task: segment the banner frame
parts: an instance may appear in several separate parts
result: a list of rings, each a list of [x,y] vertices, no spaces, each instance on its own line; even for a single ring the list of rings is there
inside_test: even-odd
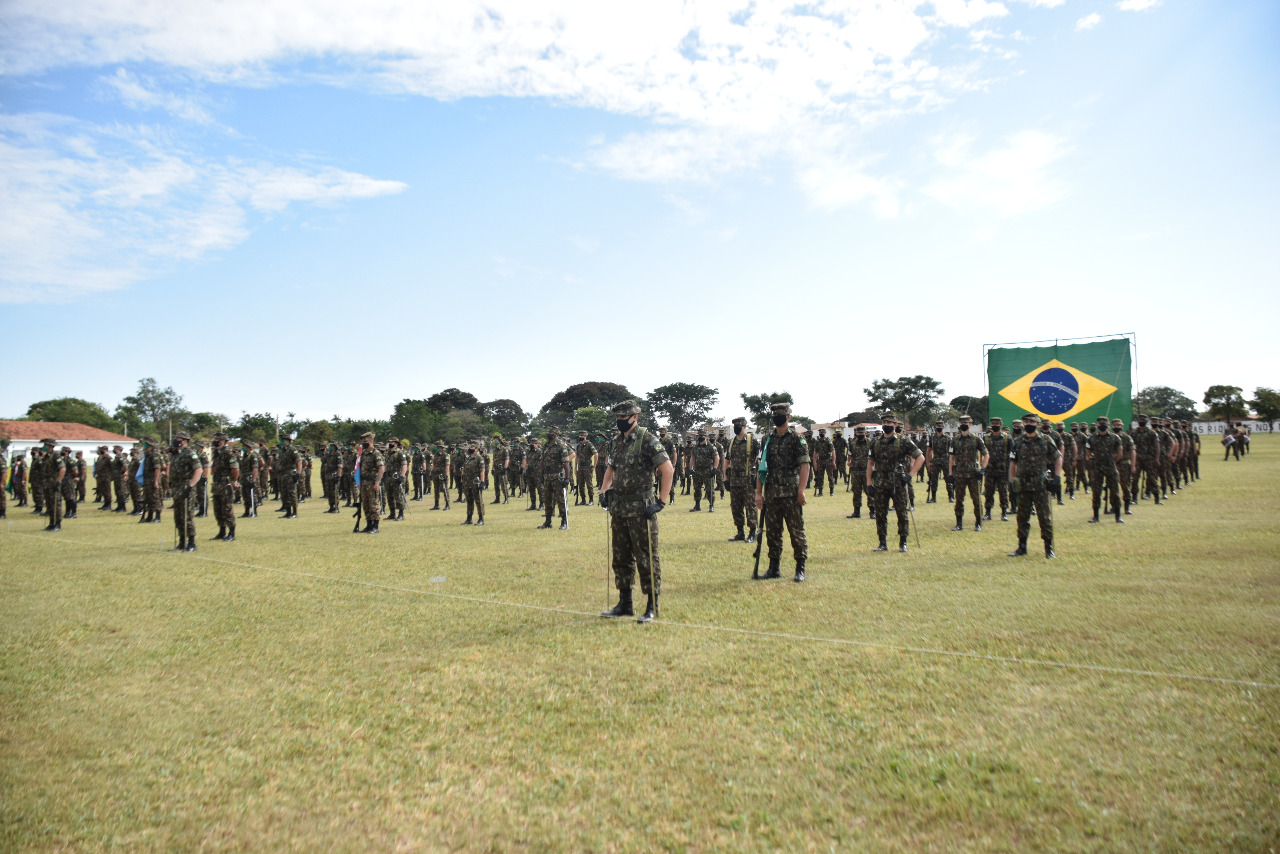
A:
[[[982,344],[982,369],[985,394],[989,401],[991,392],[988,368],[988,354],[991,349],[1056,345],[1067,342],[1074,344],[1089,343],[1122,339],[1128,339],[1130,347],[1132,396],[1135,402],[1135,418],[1138,413],[1136,402],[1139,397],[1140,386],[1138,382],[1138,354],[1137,339],[1135,331],[1118,333],[1067,338],[1060,338],[1015,342],[986,343]]]

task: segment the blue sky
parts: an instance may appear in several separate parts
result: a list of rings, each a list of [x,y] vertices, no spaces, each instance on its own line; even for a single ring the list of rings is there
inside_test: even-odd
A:
[[[1171,385],[1198,399],[1209,384],[1278,385],[1271,338],[1278,299],[1279,6],[1270,2],[939,0],[929,3],[649,3],[626,8],[596,3],[274,3],[10,2],[0,7],[0,313],[9,336],[0,415],[20,415],[32,400],[75,395],[112,406],[147,375],[176,388],[193,410],[385,417],[397,401],[457,385],[483,399],[511,397],[532,411],[568,384],[596,378],[624,383],[639,394],[676,380],[720,388],[719,415],[738,415],[738,393],[789,389],[800,412],[825,421],[865,405],[862,389],[879,377],[930,373],[952,394],[983,392],[983,343],[1137,332],[1137,383]]]

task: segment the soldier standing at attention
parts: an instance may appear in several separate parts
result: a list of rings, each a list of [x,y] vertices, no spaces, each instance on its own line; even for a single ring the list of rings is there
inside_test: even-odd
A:
[[[955,486],[955,512],[956,524],[952,531],[963,531],[964,502],[967,491],[971,499],[975,516],[975,532],[982,531],[982,510],[979,485],[984,477],[990,458],[982,438],[972,431],[972,418],[968,415],[961,415],[958,434],[952,438],[948,452],[949,460],[948,478]]]
[[[608,465],[611,441],[605,434],[601,433],[596,436],[596,463],[595,468],[597,493],[601,489],[605,473]]]
[[[76,478],[75,491],[77,503],[84,503],[87,499],[87,483],[89,466],[83,455],[83,451],[75,451],[75,464]]]
[[[525,488],[530,498],[530,505],[526,510],[535,511],[539,509],[540,494],[541,448],[541,440],[536,437],[532,437],[524,459],[522,475],[525,484]]]
[[[493,442],[493,450],[491,468],[491,478],[495,494],[492,504],[507,504],[509,495],[507,481],[507,469],[509,454],[506,442],[498,435],[494,433]]]
[[[374,446],[375,433],[367,432],[360,437],[359,469],[360,473],[359,497],[366,524],[358,533],[375,534],[380,533],[379,527],[380,513],[380,494],[383,478],[386,468],[383,456]]]
[[[404,488],[409,463],[399,439],[393,436],[388,441],[388,449],[385,465],[386,470],[390,475],[386,485],[388,516],[388,521],[404,521],[405,493]]]
[[[1087,425],[1080,423],[1073,423],[1071,428],[1076,445],[1074,468],[1070,475],[1074,479],[1076,488],[1082,488],[1087,495],[1090,490],[1090,481],[1088,477],[1088,471],[1086,447],[1088,436]]]
[[[417,501],[423,500],[424,486],[424,456],[422,447],[420,443],[413,443],[410,452],[410,470],[413,488],[412,497],[408,500]]]
[[[61,481],[62,489],[62,498],[65,503],[63,519],[77,518],[77,494],[79,480],[78,461],[71,456],[71,447],[63,446],[60,453],[66,469],[66,474]]]
[[[1161,497],[1166,499],[1171,495],[1177,495],[1175,480],[1173,473],[1174,462],[1178,452],[1178,444],[1170,428],[1170,419],[1160,419],[1158,423],[1157,435],[1159,435],[1161,444],[1160,470],[1161,490]]]
[[[666,427],[659,427],[659,443],[674,466],[678,455],[675,441],[669,434]],[[668,504],[673,504],[675,495],[674,486],[674,476],[672,492],[668,496],[663,496],[666,500]]]
[[[34,505],[32,515],[44,515],[44,495],[45,491],[44,472],[45,449],[43,445],[31,448],[32,460],[29,471],[29,480]]]
[[[694,434],[691,432],[686,435],[684,444],[681,449],[680,464],[680,475],[683,488],[682,495],[690,495],[693,487],[693,464]]]
[[[485,509],[482,493],[487,478],[479,448],[479,443],[473,442],[467,447],[466,458],[460,475],[464,488],[466,499],[467,515],[463,525],[473,525],[473,515],[476,519],[474,525],[483,526]]]
[[[432,510],[441,510],[440,502],[442,494],[445,502],[444,510],[450,510],[449,480],[450,470],[450,460],[443,441],[437,440],[432,458],[431,476],[433,485],[434,503]]]
[[[344,454],[335,441],[328,442],[322,461],[322,473],[324,493],[328,501],[328,513],[340,513],[339,500],[340,486],[346,473],[344,466]]]
[[[540,455],[540,475],[543,492],[543,508],[546,519],[539,529],[551,529],[553,513],[558,510],[561,530],[568,530],[566,493],[570,478],[570,462],[571,450],[561,438],[559,428],[553,425],[548,431],[548,440]]]
[[[908,489],[912,478],[923,465],[925,458],[915,444],[895,431],[894,416],[887,414],[882,419],[882,434],[871,442],[867,467],[864,474],[870,500],[874,502],[878,541],[877,551],[887,551],[888,503],[892,498],[897,519],[900,552],[906,553],[909,530],[908,508],[909,504]]]
[[[115,492],[115,512],[122,513],[128,512],[126,502],[128,459],[122,446],[116,444],[112,449],[113,453],[112,462],[112,486]]]
[[[256,490],[260,461],[252,443],[247,441],[241,441],[239,464],[241,476],[241,499],[244,511],[240,516],[244,518],[257,517],[256,509],[259,499]]]
[[[97,453],[98,455],[94,463],[93,473],[95,480],[95,502],[102,501],[103,505],[97,509],[107,511],[112,510],[111,497],[111,480],[113,467],[107,446],[98,446]],[[0,480],[0,488],[4,481]]]
[[[140,445],[136,444],[130,448],[127,475],[127,484],[132,505],[131,516],[143,516],[145,504],[143,487],[138,478],[139,473],[143,466],[144,462],[142,458]]]
[[[190,446],[190,436],[183,431],[174,435],[174,451],[171,462],[170,480],[173,490],[173,516],[179,539],[179,543],[175,550],[191,552],[197,550],[194,517],[196,488],[204,474],[199,454]]]
[[[1059,422],[1056,426],[1056,431],[1060,439],[1059,448],[1064,460],[1063,466],[1064,472],[1072,471],[1075,463],[1075,454],[1076,448],[1074,435],[1066,431],[1066,422]],[[1067,478],[1064,487],[1070,500],[1074,500],[1074,488],[1070,478]]]
[[[926,503],[936,503],[939,479],[943,479],[949,501],[954,500],[953,491],[953,478],[950,473],[950,450],[953,442],[944,434],[944,422],[938,419],[934,426],[934,434],[928,438],[927,444],[924,446],[925,462],[928,472],[928,482]]]
[[[1119,483],[1125,515],[1132,515],[1131,505],[1136,503],[1136,498],[1132,490],[1133,473],[1136,469],[1135,456],[1135,446],[1131,435],[1124,431],[1124,423],[1121,419],[1117,418],[1111,421],[1112,434],[1121,440],[1121,454],[1118,461]]]
[[[213,492],[213,502],[214,514],[219,526],[219,533],[211,539],[228,542],[236,540],[236,515],[234,511],[234,498],[240,486],[240,465],[238,457],[234,450],[228,446],[226,433],[219,432],[214,434],[212,442]]]
[[[816,489],[816,495],[821,497],[824,493],[824,485],[829,481],[834,482],[834,476],[835,458],[834,447],[827,437],[825,428],[819,428],[818,436],[811,444],[809,451]],[[834,486],[829,494],[834,495]]]
[[[720,454],[717,446],[708,440],[705,430],[697,431],[697,442],[693,448],[691,460],[693,469],[693,494],[696,505],[688,512],[700,512],[702,499],[704,490],[709,504],[709,512],[714,512],[716,473],[719,468]]]
[[[28,491],[27,487],[28,467],[23,453],[18,453],[14,459],[13,466],[12,483],[17,507],[24,507],[28,505]]]
[[[612,545],[612,563],[619,600],[614,608],[603,613],[603,617],[616,618],[633,616],[632,587],[638,570],[642,590],[648,598],[646,610],[637,622],[646,623],[658,618],[661,577],[657,515],[665,506],[661,496],[670,493],[674,467],[653,433],[637,425],[640,407],[634,400],[626,400],[612,407],[619,434],[613,444],[600,492],[602,505],[608,510]],[[655,470],[658,474],[659,485],[656,497],[653,488]]]
[[[848,442],[849,452],[848,466],[849,470],[849,483],[852,494],[853,513],[846,518],[861,518],[861,512],[863,497],[866,487],[864,476],[867,466],[870,445],[864,426],[855,426],[853,438]],[[874,519],[875,515],[870,495],[867,493],[869,516]]]
[[[988,474],[984,491],[985,497],[984,510],[985,520],[991,520],[996,497],[998,497],[1001,510],[1000,522],[1008,521],[1008,510],[1012,506],[1016,514],[1016,492],[1012,490],[1008,478],[1008,465],[1012,450],[1014,438],[1010,432],[1003,429],[1002,418],[994,417],[990,420],[991,432],[986,441],[989,457]],[[1022,422],[1018,422],[1019,430]]]
[[[279,438],[279,493],[283,504],[277,512],[284,512],[284,519],[297,518],[298,490],[301,478],[302,461],[297,452],[292,446],[292,437],[285,435]]]
[[[527,451],[523,437],[518,437],[511,445],[508,456],[508,487],[511,497],[517,497],[522,494],[524,461]]]
[[[848,443],[844,436],[842,428],[837,425],[833,430],[832,443],[836,460],[835,475],[836,482],[844,482],[846,486],[845,492],[849,492],[848,483],[847,465],[848,459]],[[834,495],[834,486],[831,491]]]
[[[759,446],[750,432],[746,430],[746,418],[739,417],[732,420],[734,435],[723,463],[723,476],[729,483],[731,511],[737,534],[728,541],[744,541],[752,544],[756,541],[757,519],[754,497],[759,461]],[[744,537],[744,522],[750,533]]]
[[[720,462],[726,456],[729,445],[729,440],[726,436],[724,429],[720,428],[713,443],[715,445],[717,453],[717,462],[715,468],[715,477],[716,485],[720,498],[723,499],[725,495],[725,480],[722,473]]]
[[[1138,469],[1137,476],[1143,482],[1138,496],[1142,498],[1152,495],[1157,505],[1161,504],[1159,481],[1160,441],[1158,433],[1149,427],[1149,417],[1141,413],[1138,417],[1138,428],[1132,435],[1134,443]]]
[[[204,473],[196,487],[196,518],[203,518],[208,516],[208,477],[211,470],[211,459],[205,448],[203,441],[196,439],[193,443]]]
[[[1061,482],[1062,458],[1050,437],[1039,435],[1039,417],[1032,414],[1023,418],[1025,434],[1016,441],[1010,454],[1009,473],[1010,484],[1020,495],[1017,507],[1017,525],[1018,547],[1010,556],[1023,556],[1027,554],[1026,546],[1030,528],[1030,513],[1035,510],[1045,551],[1045,558],[1055,558],[1052,513],[1048,497],[1049,488],[1045,481],[1049,471],[1053,471],[1053,478]]]
[[[583,430],[578,433],[578,442],[575,449],[576,461],[576,479],[577,497],[574,505],[594,506],[594,490],[593,479],[594,473],[595,447],[589,440],[587,431]]]
[[[779,579],[782,548],[782,528],[785,522],[788,531],[795,561],[795,582],[802,582],[806,579],[807,547],[803,511],[811,466],[806,439],[787,429],[791,412],[789,403],[779,402],[770,406],[774,430],[763,440],[758,471],[760,476],[755,489],[756,508],[763,511],[769,566],[762,579]]]

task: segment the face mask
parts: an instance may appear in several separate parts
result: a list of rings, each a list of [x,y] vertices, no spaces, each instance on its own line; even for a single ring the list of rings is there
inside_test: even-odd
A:
[[[1023,428],[1019,427],[1013,429],[1013,435],[1019,435],[1023,432]]]
[[[895,433],[900,434],[904,431],[902,427],[896,427],[895,429]]]
[[[772,415],[772,421],[775,426],[785,426],[788,420],[788,417],[784,415]]]
[[[1108,427],[1106,425],[1102,425],[1098,427],[1098,432],[1103,433],[1107,432],[1108,431]]]
[[[1033,434],[1037,431],[1037,427],[1033,425],[1028,425],[1024,427],[1024,431],[1028,434]]]
[[[616,419],[616,426],[619,432],[625,434],[631,427],[631,423],[630,418]]]
[[[734,425],[734,435],[740,435],[743,431],[745,426],[741,425]]]
[[[362,443],[362,449],[367,451],[371,448],[371,444],[367,442],[366,443]]]
[[[944,432],[944,428],[940,427],[936,427],[934,431],[938,434],[942,434]],[[960,429],[964,429],[963,427]]]
[[[959,428],[962,432],[970,430],[970,425],[966,424],[961,424]],[[939,430],[938,432],[940,433],[943,431]]]

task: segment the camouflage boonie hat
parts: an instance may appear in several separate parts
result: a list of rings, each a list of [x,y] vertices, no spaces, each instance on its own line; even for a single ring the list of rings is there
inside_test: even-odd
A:
[[[967,415],[961,415],[959,419],[960,423],[967,423],[971,424],[973,420],[971,416],[966,414]],[[938,421],[935,426],[943,426],[943,422]]]
[[[49,438],[45,438],[40,440],[42,444],[45,444],[51,446],[56,446],[57,442],[55,439]]]
[[[739,417],[732,420],[732,426],[746,426],[746,419],[743,417]]]
[[[1002,426],[1003,422],[1002,418],[998,416],[994,416],[989,419],[989,421],[992,426]]]
[[[191,439],[190,435],[184,432],[179,432],[174,435],[174,439],[178,439],[183,440],[190,441]]]
[[[621,402],[612,407],[610,411],[615,418],[627,417],[633,415],[638,415],[641,411],[638,403],[633,400],[629,399]]]
[[[228,438],[227,433],[219,431],[214,434],[212,438],[216,440],[220,439],[224,440]]]
[[[588,435],[588,431],[584,430],[580,430],[577,435],[581,438],[586,438]]]
[[[1123,426],[1123,421],[1119,418],[1115,418],[1110,422],[1114,426]]]
[[[61,452],[65,454],[69,454],[71,452],[71,448],[68,446],[63,445],[61,449]]]
[[[108,446],[104,445],[97,447],[97,449],[100,452],[109,451]]]
[[[548,436],[558,436],[560,433],[560,429],[557,425],[552,425],[547,429]]]
[[[791,405],[785,402],[772,403],[770,409],[773,416],[784,415],[789,416],[791,412]]]
[[[366,432],[360,436],[360,441],[373,441],[376,435],[372,432]]]
[[[1014,421],[1015,425],[1021,423],[1024,425],[1039,425],[1040,421],[1039,417],[1034,414],[1026,414],[1021,422]]]
[[[119,445],[112,446],[112,450],[120,452],[124,451],[123,450],[123,446]]]
[[[1108,423],[1108,418],[1104,415],[1099,415],[1096,420],[1098,424],[1103,424]]]
[[[1011,422],[1011,426],[1016,428],[1017,427],[1022,427],[1024,423],[1021,419],[1016,419]]]

